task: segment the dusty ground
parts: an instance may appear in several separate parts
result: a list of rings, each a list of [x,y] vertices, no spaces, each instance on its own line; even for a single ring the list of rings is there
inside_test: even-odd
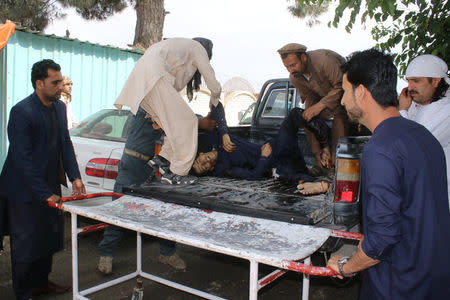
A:
[[[159,250],[158,244],[152,237],[144,237],[143,242],[143,269],[147,272],[198,289],[229,299],[248,299],[249,262],[239,259],[181,245],[177,247],[178,254],[187,262],[187,270],[183,272],[173,270],[157,261]],[[101,232],[93,232],[85,235],[79,239],[79,274],[80,288],[84,289],[107,280],[132,272],[135,267],[135,234],[130,232],[125,235],[115,259],[113,273],[109,276],[104,276],[95,269],[98,257],[97,250],[97,245],[101,238]],[[341,299],[358,299],[360,280],[356,279],[345,287],[337,287],[329,278],[311,277],[310,300]],[[259,293],[259,299],[267,300],[272,299],[301,299],[301,274],[293,272],[289,273],[263,289]],[[70,236],[70,217],[66,214],[66,237],[64,250],[54,256],[53,271],[49,279],[61,284],[70,285],[72,278]],[[195,299],[199,298],[144,279],[144,299],[156,300],[161,299],[174,300]],[[9,250],[0,252],[0,300],[14,299],[11,278]],[[89,299],[129,299],[136,281],[132,280],[91,295]],[[61,295],[41,296],[33,299],[50,299],[61,300],[72,299],[72,293]],[[269,273],[273,268],[260,265],[260,277]],[[322,263],[322,256],[313,256],[313,263],[317,265]]]

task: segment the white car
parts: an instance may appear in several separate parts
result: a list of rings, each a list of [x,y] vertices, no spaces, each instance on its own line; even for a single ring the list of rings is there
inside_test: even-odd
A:
[[[83,120],[77,127],[70,130],[70,134],[73,144],[82,179],[87,193],[112,192],[118,171],[118,166],[125,144],[132,115],[129,110],[103,109]],[[63,196],[69,196],[71,193],[71,189],[63,188],[62,192]]]

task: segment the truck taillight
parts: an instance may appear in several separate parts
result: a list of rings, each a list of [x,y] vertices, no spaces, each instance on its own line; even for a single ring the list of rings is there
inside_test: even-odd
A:
[[[110,179],[115,179],[118,174],[118,165],[120,161],[119,159],[97,158],[93,158],[87,163],[85,171],[86,175]]]
[[[335,195],[334,202],[344,202],[353,203],[357,202],[358,198],[360,178],[360,162],[358,159],[354,159],[338,158],[337,163],[336,186],[336,190]]]

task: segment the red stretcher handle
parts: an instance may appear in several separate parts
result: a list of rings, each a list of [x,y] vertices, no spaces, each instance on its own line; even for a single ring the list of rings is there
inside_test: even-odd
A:
[[[56,203],[50,202],[47,204],[51,207],[63,210],[63,206],[62,203],[64,202],[68,202],[72,201],[89,199],[99,197],[112,197],[119,198],[123,196],[123,194],[111,192],[103,192],[101,193],[95,193],[91,194],[81,195],[66,197],[61,198],[61,203]]]
[[[320,276],[334,276],[339,275],[328,267],[316,267],[311,265],[307,265],[297,262],[290,261],[286,261],[285,264],[286,269],[311,275]],[[357,240],[362,240],[364,234],[335,230],[330,230],[330,236],[341,238]]]
[[[290,261],[286,261],[285,264],[285,269],[293,271],[311,275],[318,276],[334,276],[338,275],[338,274],[328,267],[318,267],[310,265],[306,265],[298,262]]]
[[[339,237],[347,239],[360,240],[362,240],[363,236],[363,234],[353,232],[349,232],[336,230],[331,230],[330,235],[334,237]]]

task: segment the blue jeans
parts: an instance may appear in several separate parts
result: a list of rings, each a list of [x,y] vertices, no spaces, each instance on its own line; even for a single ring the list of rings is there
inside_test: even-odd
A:
[[[146,112],[140,107],[136,114],[131,119],[126,142],[125,147],[151,157],[154,155],[155,141],[160,138],[162,132],[152,129],[152,118],[145,118]],[[151,175],[153,171],[146,161],[128,155],[124,153],[118,167],[118,174],[114,188],[114,192],[118,193],[122,193],[122,187],[134,184],[142,184]],[[111,226],[104,230],[103,238],[99,245],[99,252],[101,256],[114,256],[116,250],[125,230],[121,227]],[[175,254],[175,243],[170,241],[159,239],[160,251],[161,255],[169,256]]]
[[[126,229],[120,227],[114,226],[110,226],[104,230],[103,238],[99,244],[99,248],[98,246],[100,256],[106,256],[113,257],[115,256],[115,252],[119,244]],[[176,249],[175,246],[175,242],[170,241],[162,239],[158,239],[160,247],[160,254],[166,256],[170,256],[174,254]],[[114,192],[122,193],[122,185],[116,183],[114,187]]]
[[[114,257],[117,248],[124,233],[125,229],[120,227],[115,226],[111,226],[106,228],[104,232],[103,238],[99,245],[99,252],[101,256],[107,256]],[[170,256],[174,254],[176,249],[174,242],[162,239],[158,239],[160,247],[160,254],[166,256]]]

